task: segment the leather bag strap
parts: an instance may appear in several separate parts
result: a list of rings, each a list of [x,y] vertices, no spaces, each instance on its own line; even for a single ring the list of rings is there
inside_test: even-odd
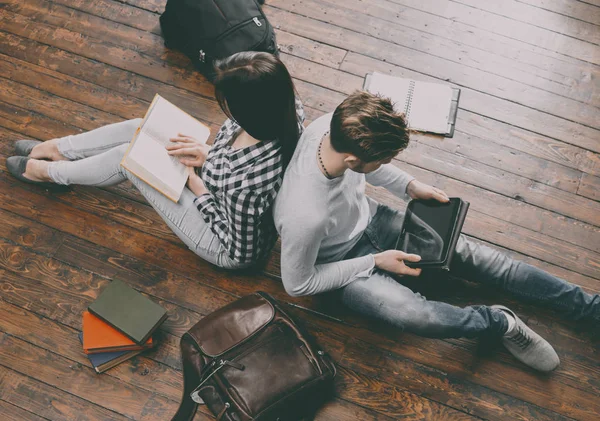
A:
[[[183,384],[184,382],[182,401],[181,399],[180,405],[176,413],[170,421],[192,421],[195,415],[198,405],[197,403],[192,400],[191,395],[192,391],[195,389],[199,382],[199,376],[194,371],[193,367],[189,365],[185,359],[183,359]]]

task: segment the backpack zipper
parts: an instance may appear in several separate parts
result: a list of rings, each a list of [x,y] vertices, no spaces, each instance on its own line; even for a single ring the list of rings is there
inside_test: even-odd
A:
[[[257,17],[254,17],[253,20],[255,24],[259,27],[263,26],[262,25],[262,24]]]

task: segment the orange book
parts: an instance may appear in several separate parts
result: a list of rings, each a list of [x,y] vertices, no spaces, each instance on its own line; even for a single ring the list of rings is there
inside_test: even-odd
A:
[[[144,350],[150,348],[154,345],[151,336],[144,345],[138,345],[122,333],[86,310],[83,314],[83,349],[86,354],[92,354],[106,352]]]

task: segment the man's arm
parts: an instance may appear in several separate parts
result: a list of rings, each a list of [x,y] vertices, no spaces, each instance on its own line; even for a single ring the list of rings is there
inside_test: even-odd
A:
[[[385,188],[399,198],[405,200],[409,200],[410,198],[407,193],[407,185],[416,178],[398,168],[392,164],[385,164],[375,171],[366,174],[366,180],[369,184]]]
[[[281,238],[281,271],[283,283],[287,293],[292,296],[312,295],[344,287],[359,277],[370,275],[374,266],[374,257],[370,255],[342,261],[316,265],[316,262],[319,248],[325,235],[325,221],[316,223],[304,223],[305,218],[299,218],[294,221],[288,221],[282,225],[280,234]]]

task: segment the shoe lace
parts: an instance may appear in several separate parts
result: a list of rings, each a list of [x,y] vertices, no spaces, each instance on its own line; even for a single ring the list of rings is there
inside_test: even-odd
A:
[[[526,348],[530,343],[531,343],[532,339],[529,335],[528,336],[521,326],[517,326],[517,333],[513,336],[509,337],[508,340],[514,343],[522,349]]]

